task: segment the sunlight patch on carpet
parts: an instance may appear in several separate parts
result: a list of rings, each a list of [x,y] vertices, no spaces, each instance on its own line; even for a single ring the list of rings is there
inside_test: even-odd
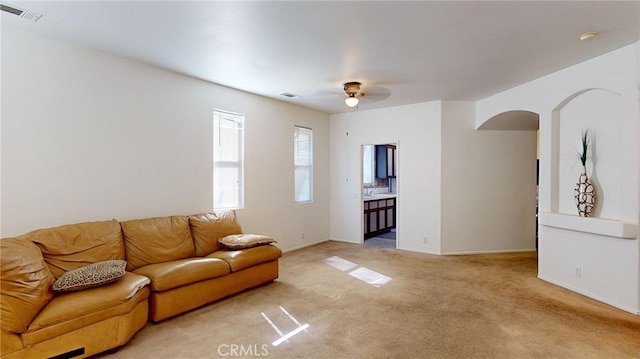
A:
[[[336,256],[332,256],[324,260],[324,262],[339,270],[344,271],[351,269],[357,266],[356,264],[342,258]]]
[[[277,346],[286,341],[292,337],[298,334],[303,331],[307,331],[310,325],[308,324],[302,324],[285,309],[281,306],[279,306],[280,310],[297,326],[290,331],[286,333],[280,330],[280,329],[264,312],[260,312],[263,317],[272,327],[278,334],[281,337],[271,343],[273,347]]]
[[[392,280],[392,278],[369,269],[364,267],[361,267],[351,272],[348,274],[376,287],[379,287],[387,283]]]
[[[365,267],[360,267],[348,273],[353,277],[361,280],[376,287],[379,287],[387,283],[392,280],[392,278],[369,269]],[[342,271],[346,271],[354,268],[358,266],[357,264],[336,256],[332,256],[324,260],[325,263],[329,265]]]

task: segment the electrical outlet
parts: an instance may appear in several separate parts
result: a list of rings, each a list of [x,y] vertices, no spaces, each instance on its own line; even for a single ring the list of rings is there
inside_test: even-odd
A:
[[[305,233],[303,232],[301,232],[301,239],[305,239]]]
[[[424,244],[428,244],[428,240],[427,236],[423,236],[423,242]]]
[[[574,271],[574,276],[578,278],[581,278],[582,274],[582,268],[580,267],[576,267]]]

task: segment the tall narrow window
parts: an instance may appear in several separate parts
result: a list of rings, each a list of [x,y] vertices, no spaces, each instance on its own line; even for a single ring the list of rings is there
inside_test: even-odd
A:
[[[311,202],[313,190],[312,185],[313,154],[312,129],[298,126],[294,126],[294,154],[295,188],[295,194],[294,199],[296,203]]]
[[[213,169],[213,201],[215,210],[222,209],[236,209],[244,207],[244,117],[245,115],[216,110],[213,117],[214,128]]]
[[[375,166],[374,155],[375,145],[363,145],[363,185],[374,185],[374,170]]]

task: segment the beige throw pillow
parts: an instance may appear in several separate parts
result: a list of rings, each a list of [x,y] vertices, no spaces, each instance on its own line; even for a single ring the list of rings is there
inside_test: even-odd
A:
[[[55,291],[65,292],[82,290],[100,286],[117,281],[120,278],[126,274],[125,269],[127,262],[123,260],[109,260],[95,263],[90,265],[66,272],[53,283],[52,289]]]
[[[268,236],[263,235],[251,234],[234,234],[232,235],[228,235],[224,237],[219,239],[219,243],[223,245],[229,249],[240,249],[249,248],[261,245],[267,245],[272,243],[276,243],[276,240]]]

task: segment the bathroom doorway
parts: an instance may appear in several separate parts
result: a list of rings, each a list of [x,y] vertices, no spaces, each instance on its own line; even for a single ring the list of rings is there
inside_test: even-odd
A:
[[[398,173],[398,149],[397,142],[379,144],[366,144],[362,146],[362,214],[363,244],[380,247],[391,248],[397,248],[398,241],[397,234],[397,217],[398,193],[397,189]]]

